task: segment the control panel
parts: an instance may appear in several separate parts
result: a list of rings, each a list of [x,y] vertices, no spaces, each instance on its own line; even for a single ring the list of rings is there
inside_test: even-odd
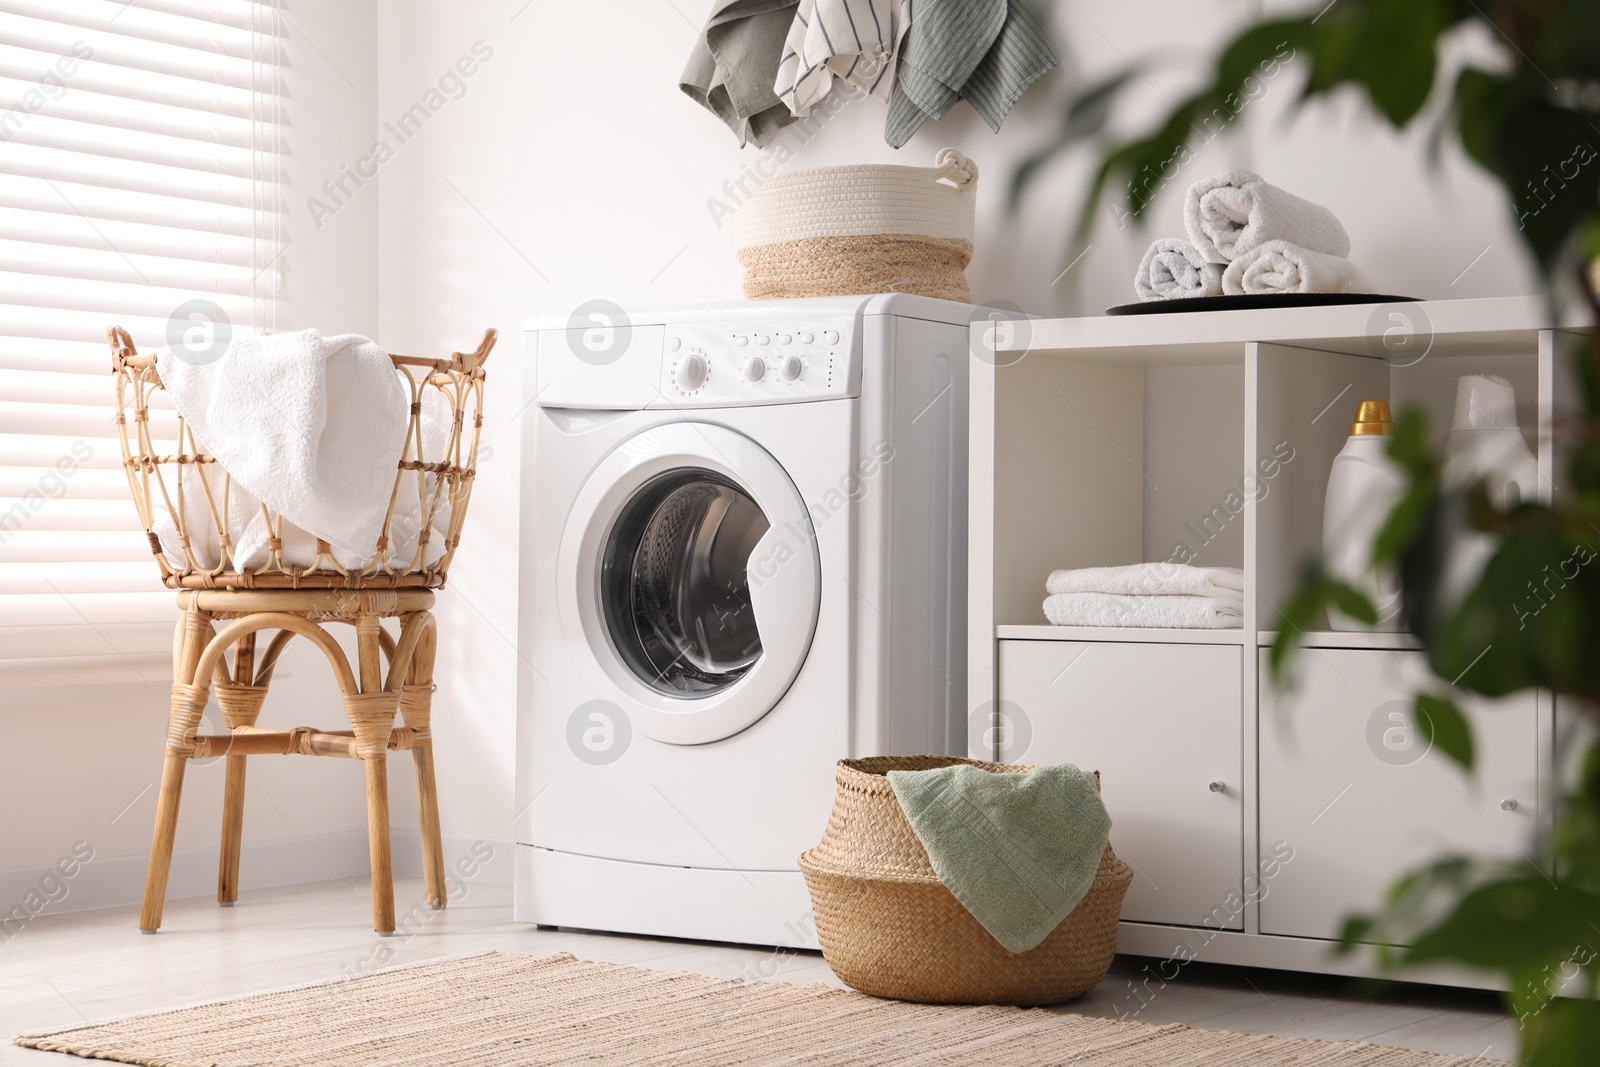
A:
[[[853,319],[822,316],[814,320],[745,320],[670,322],[665,325],[659,399],[646,406],[704,407],[801,402],[851,395],[855,368],[859,362]]]

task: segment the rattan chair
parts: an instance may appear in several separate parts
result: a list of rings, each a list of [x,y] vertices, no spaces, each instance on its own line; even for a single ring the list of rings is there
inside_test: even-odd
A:
[[[430,724],[437,627],[429,610],[457,548],[475,475],[485,376],[483,366],[498,335],[489,329],[475,351],[443,360],[391,355],[411,392],[410,425],[381,535],[371,561],[358,568],[342,566],[335,552],[320,539],[310,564],[286,563],[284,518],[261,505],[268,535],[266,561],[238,568],[228,522],[232,483],[179,416],[163,407],[155,356],[139,354],[123,328],[108,329],[116,387],[116,424],[130,488],[164,584],[177,590],[181,614],[174,637],[172,697],[164,766],[140,923],[147,934],[160,928],[186,765],[189,759],[223,757],[227,760],[217,901],[230,906],[237,898],[247,758],[254,755],[295,754],[358,759],[365,769],[374,926],[383,935],[395,930],[386,755],[389,749],[411,750],[416,777],[427,900],[436,908],[446,906],[446,894]],[[317,645],[332,665],[350,730],[328,731],[305,727],[273,731],[256,725],[276,665],[287,643],[298,635]],[[425,455],[422,413],[426,391],[435,389],[448,405],[448,444],[437,454]],[[408,559],[392,559],[391,526],[402,513],[418,524]],[[198,733],[209,694],[214,690],[226,732],[210,736]],[[354,668],[327,627],[332,623],[354,625],[358,655]],[[428,551],[436,522],[444,523],[444,551]],[[384,629],[386,619],[398,620],[397,636]],[[262,631],[277,631],[258,647]]]

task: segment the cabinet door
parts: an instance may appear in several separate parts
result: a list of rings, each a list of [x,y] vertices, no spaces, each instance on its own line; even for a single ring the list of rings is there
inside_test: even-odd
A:
[[[1420,652],[1312,649],[1301,652],[1299,686],[1283,697],[1274,696],[1267,675],[1266,652],[1261,653],[1260,774],[1261,842],[1285,842],[1294,852],[1266,884],[1261,906],[1262,932],[1307,937],[1336,937],[1346,914],[1376,909],[1395,877],[1444,851],[1507,857],[1530,856],[1537,817],[1537,699],[1531,693],[1496,702],[1468,699],[1458,701],[1473,727],[1476,771],[1466,774],[1442,752],[1429,751],[1414,732],[1409,708],[1417,690],[1435,686]]]
[[[1121,913],[1126,920],[1242,929],[1241,698],[1242,648],[1235,646],[1098,643],[1017,640],[1000,642],[999,691],[1009,736],[1003,738],[1005,759],[1036,764],[1067,762],[1102,773],[1102,795],[1113,820],[1111,844],[1136,872]]]

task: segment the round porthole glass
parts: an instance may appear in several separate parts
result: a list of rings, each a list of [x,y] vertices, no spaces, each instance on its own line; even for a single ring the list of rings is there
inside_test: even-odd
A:
[[[654,690],[678,697],[704,697],[724,690],[744,676],[762,655],[762,641],[751,606],[746,572],[751,553],[771,524],[749,493],[716,473],[696,467],[667,471],[643,485],[621,509],[606,540],[600,577],[602,606],[611,641],[628,667]]]

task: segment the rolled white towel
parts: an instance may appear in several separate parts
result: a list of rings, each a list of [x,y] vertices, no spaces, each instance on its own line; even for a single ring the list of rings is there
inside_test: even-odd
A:
[[[1329,209],[1301,198],[1268,183],[1252,172],[1235,171],[1202,179],[1190,187],[1185,197],[1184,218],[1188,237],[1200,254],[1210,261],[1227,263],[1272,240],[1287,240],[1303,248],[1341,257],[1349,255],[1350,240],[1343,226]]]
[[[1363,292],[1367,289],[1358,268],[1347,259],[1307,249],[1282,240],[1274,240],[1253,249],[1232,261],[1223,272],[1223,289],[1227,295],[1261,294]]]
[[[1125,566],[1054,570],[1047,578],[1046,594],[1094,592],[1127,595],[1190,595],[1242,601],[1245,584],[1242,569],[1223,567],[1206,568],[1166,562],[1154,562]]]
[[[1207,261],[1190,242],[1179,238],[1163,238],[1154,242],[1144,255],[1135,278],[1135,288],[1140,301],[1150,301],[1222,295],[1222,268],[1220,264]]]
[[[1221,629],[1242,627],[1243,608],[1240,601],[1198,596],[1133,596],[1099,593],[1064,593],[1048,596],[1042,605],[1046,616],[1053,625],[1146,628]]]

